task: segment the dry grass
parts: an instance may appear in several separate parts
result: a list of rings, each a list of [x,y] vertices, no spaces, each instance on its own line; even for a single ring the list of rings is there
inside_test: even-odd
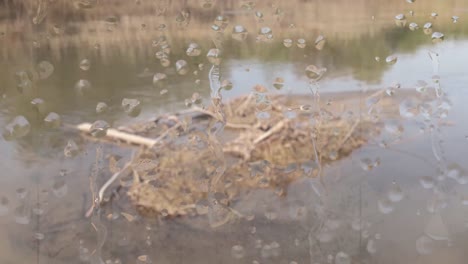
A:
[[[312,42],[320,34],[326,35],[329,40],[338,39],[342,40],[358,38],[364,34],[375,34],[392,25],[394,16],[399,13],[407,13],[411,8],[416,14],[415,21],[422,23],[429,18],[429,14],[435,10],[441,14],[436,23],[443,25],[449,24],[451,15],[462,11],[452,8],[465,4],[462,0],[442,1],[419,1],[411,5],[402,0],[352,1],[343,0],[333,1],[310,1],[294,0],[285,2],[279,1],[273,6],[258,0],[254,9],[264,12],[264,22],[256,21],[253,11],[246,11],[241,8],[241,1],[216,1],[212,9],[201,8],[201,1],[147,1],[101,0],[91,9],[76,8],[76,1],[60,0],[51,1],[43,0],[30,0],[22,1],[10,0],[5,8],[1,11],[0,16],[7,17],[0,25],[0,29],[5,35],[0,41],[2,57],[11,58],[19,55],[30,56],[34,53],[34,45],[41,45],[51,51],[54,57],[60,58],[67,47],[76,47],[80,53],[85,55],[90,52],[96,44],[100,45],[101,56],[105,57],[116,52],[130,54],[130,58],[152,55],[151,41],[161,34],[167,34],[174,49],[183,47],[188,40],[209,40],[213,35],[210,26],[217,14],[224,14],[230,19],[230,25],[241,24],[247,28],[253,39],[261,25],[271,27],[276,38],[300,36]],[[191,14],[189,25],[180,27],[176,22],[176,16],[184,9],[189,10]],[[228,27],[225,34],[227,38],[232,28]],[[108,23],[109,18],[115,18],[116,23]],[[164,31],[159,30],[163,23],[166,27]],[[274,15],[277,9],[281,10],[280,15]],[[372,22],[371,16],[375,16],[376,20]]]

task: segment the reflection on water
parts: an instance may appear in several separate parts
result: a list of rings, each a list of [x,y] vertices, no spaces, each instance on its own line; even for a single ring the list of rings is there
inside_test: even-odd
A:
[[[466,119],[468,91],[465,65],[468,58],[468,26],[464,19],[468,5],[463,1],[367,1],[290,1],[286,2],[197,0],[193,1],[118,1],[106,2],[90,0],[60,1],[12,1],[0,1],[0,129],[0,165],[3,175],[0,186],[0,259],[2,263],[305,263],[465,263],[468,240],[468,178],[466,162],[468,129]],[[280,168],[282,174],[295,180],[280,190],[258,178],[256,184],[267,186],[231,199],[229,191],[211,193],[209,188],[205,198],[193,206],[185,203],[188,215],[172,217],[170,210],[161,210],[159,217],[148,217],[136,210],[126,192],[135,183],[132,174],[123,176],[106,190],[103,204],[98,191],[112,175],[124,169],[132,154],[129,147],[96,140],[105,137],[115,128],[176,111],[214,106],[216,116],[228,116],[248,113],[241,106],[223,113],[217,106],[219,91],[225,104],[231,99],[251,93],[254,97],[256,118],[268,124],[276,106],[270,97],[281,95],[311,95],[309,102],[289,105],[283,115],[290,120],[315,113],[309,123],[318,128],[337,118],[358,117],[374,121],[380,132],[346,157],[338,151],[327,152],[326,162],[316,159]],[[230,170],[219,156],[219,137],[227,123],[213,121],[203,140],[194,136],[190,144],[214,152],[213,156],[199,164],[191,160],[189,173],[211,173],[208,181]],[[249,162],[248,174],[225,180],[241,182],[243,177],[262,177],[275,167],[270,161]],[[155,170],[164,156],[170,158],[180,145],[140,166],[138,170],[157,176],[168,172]],[[93,138],[79,134],[71,125],[90,121]],[[166,134],[169,139],[177,137],[178,129],[204,121],[193,119],[191,123],[184,120]],[[173,116],[159,121],[170,129],[178,119]],[[192,194],[182,185],[177,194],[186,198]],[[165,183],[149,180],[161,191]],[[224,223],[216,228],[206,224],[214,222]],[[387,98],[393,98],[392,105],[386,105]]]

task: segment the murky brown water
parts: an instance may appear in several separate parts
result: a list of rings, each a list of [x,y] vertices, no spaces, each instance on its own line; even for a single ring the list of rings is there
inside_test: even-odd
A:
[[[0,128],[5,131],[16,116],[25,116],[31,129],[24,138],[10,139],[6,131],[0,139],[0,263],[336,263],[466,263],[468,240],[468,179],[466,158],[468,151],[467,99],[468,23],[468,4],[464,1],[382,1],[222,1],[56,1],[0,1]],[[250,93],[255,85],[262,84],[275,94],[311,94],[311,88],[305,70],[311,64],[328,69],[318,83],[321,96],[332,104],[345,96],[351,101],[364,101],[358,114],[379,113],[378,102],[365,102],[364,91],[385,90],[384,94],[440,92],[439,96],[425,104],[401,100],[400,118],[383,121],[386,127],[379,136],[347,157],[323,167],[322,179],[304,177],[288,186],[286,197],[278,197],[273,190],[256,190],[229,205],[239,215],[221,227],[211,228],[206,217],[141,218],[125,196],[125,188],[119,191],[120,198],[103,206],[89,218],[84,217],[92,202],[89,178],[99,166],[96,183],[99,188],[112,174],[107,168],[108,155],[119,154],[124,162],[130,158],[131,148],[90,141],[65,125],[51,129],[43,120],[50,112],[58,113],[64,125],[105,120],[113,128],[188,108],[184,102],[196,92],[200,94],[204,105],[211,105],[210,63],[205,54],[215,46],[223,50],[223,60],[219,67],[221,80],[231,80],[233,89],[221,91],[224,101]],[[135,117],[129,116],[121,107],[123,97],[141,101],[142,111]],[[80,147],[75,157],[66,157],[64,151],[70,139]],[[189,56],[186,51],[190,43],[198,43],[201,56]],[[155,73],[167,74],[165,85],[153,85]],[[186,60],[188,72],[184,76],[175,66],[177,60]],[[109,108],[106,113],[96,113],[96,104],[105,102]],[[319,51],[315,42],[320,35],[326,38],[326,45]],[[236,25],[242,25],[248,32],[242,41],[244,33],[233,34]],[[285,81],[280,89],[273,88],[277,77]],[[433,32],[424,32],[424,25],[431,22]],[[420,25],[413,31],[409,29],[411,21]],[[102,149],[101,158],[96,157],[97,149]],[[404,13],[404,20],[394,18]],[[391,54],[398,59],[392,64]]]

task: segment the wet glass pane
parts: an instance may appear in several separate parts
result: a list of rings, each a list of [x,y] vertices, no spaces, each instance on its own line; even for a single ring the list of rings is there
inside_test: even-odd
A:
[[[92,264],[147,263],[282,263],[286,264],[429,263],[466,264],[468,241],[468,87],[468,2],[464,0],[299,0],[279,1],[239,0],[0,0],[0,263],[88,263]]]

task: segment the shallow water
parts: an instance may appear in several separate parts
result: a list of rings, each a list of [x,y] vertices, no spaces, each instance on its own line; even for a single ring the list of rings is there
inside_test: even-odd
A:
[[[466,66],[468,59],[468,4],[463,1],[327,1],[296,1],[292,4],[255,1],[251,11],[240,5],[251,1],[215,1],[213,8],[205,9],[202,4],[209,1],[161,2],[157,5],[141,0],[112,5],[102,2],[89,9],[77,9],[62,1],[53,1],[47,6],[45,19],[35,26],[32,18],[40,19],[42,11],[36,3],[25,1],[24,6],[0,3],[0,95],[0,127],[2,131],[17,115],[23,115],[32,127],[24,138],[9,140],[7,136],[0,137],[0,262],[8,263],[152,263],[184,263],[466,263],[468,240],[468,128],[467,121],[468,78]],[[445,101],[446,117],[431,116],[432,128],[420,114],[413,118],[400,117],[396,120],[384,120],[388,128],[350,156],[323,167],[322,178],[303,178],[289,185],[286,197],[278,197],[273,190],[258,190],[232,203],[230,208],[243,215],[218,228],[210,228],[205,217],[157,219],[141,217],[130,205],[123,189],[117,202],[104,205],[89,218],[84,217],[92,202],[92,191],[99,187],[111,176],[106,161],[110,154],[120,154],[124,161],[129,159],[132,149],[92,141],[66,126],[50,128],[42,121],[50,111],[58,113],[64,125],[105,120],[113,128],[188,108],[184,101],[197,91],[201,96],[203,105],[210,106],[209,64],[205,54],[216,45],[222,45],[224,52],[220,70],[221,80],[231,80],[233,89],[221,92],[225,101],[251,92],[255,85],[262,84],[275,94],[311,94],[310,85],[304,70],[310,63],[328,70],[318,82],[319,92],[333,104],[345,96],[350,100],[365,101],[364,92],[395,87],[395,93],[414,92],[422,79],[431,93],[437,86],[446,94],[431,102],[433,106]],[[164,68],[154,54],[157,50],[151,43],[163,34],[171,47],[171,66]],[[219,13],[229,18],[222,40],[212,39],[215,35],[210,27]],[[135,117],[129,116],[121,106],[123,97],[141,101],[142,111]],[[446,37],[441,43],[435,43],[422,30],[426,22],[432,22],[434,32],[442,32]],[[231,38],[232,26],[243,25],[248,31],[247,39],[240,42]],[[271,27],[274,39],[267,43],[255,41],[258,31],[265,26]],[[187,57],[186,50],[190,42],[197,42],[202,49],[199,57]],[[70,139],[80,147],[75,157],[66,157],[63,151]],[[174,65],[180,59],[188,61],[189,73],[179,76]],[[169,79],[164,86],[153,85],[154,73],[165,73]],[[313,45],[320,33],[328,41],[320,52]],[[42,98],[46,104],[44,113],[30,103],[35,98]],[[405,28],[398,27],[394,17],[401,13],[407,18]],[[105,102],[110,109],[104,113],[96,113],[97,102]],[[190,10],[190,19],[176,20],[184,8]],[[284,85],[280,90],[273,87],[276,77],[284,78]],[[27,70],[31,84],[18,82]],[[392,122],[401,125],[403,132],[399,135],[392,134],[396,129]],[[393,66],[385,62],[391,54],[398,58]],[[300,38],[306,39],[307,47],[299,48],[296,42]],[[380,163],[369,170],[365,158]],[[420,29],[409,31],[408,24],[416,21]],[[285,38],[294,40],[291,48],[282,45]],[[263,12],[263,21],[255,18],[255,10]],[[359,114],[367,114],[368,108],[359,108]],[[112,23],[111,15],[118,17],[118,23]],[[97,162],[100,172],[92,174]],[[391,144],[382,148],[382,139]],[[88,179],[94,175],[96,187]],[[438,12],[437,18],[430,17],[432,12]],[[461,17],[453,24],[453,15]],[[89,70],[83,60],[89,60]]]

